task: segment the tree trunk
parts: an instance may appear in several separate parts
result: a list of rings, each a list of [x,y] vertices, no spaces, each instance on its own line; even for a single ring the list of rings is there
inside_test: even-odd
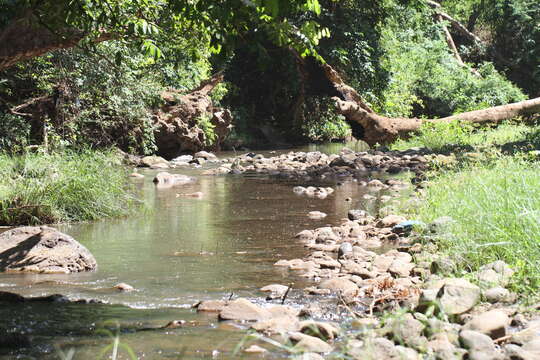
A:
[[[337,72],[329,64],[324,64],[320,66],[327,79],[341,96],[333,97],[337,112],[345,117],[347,121],[359,124],[363,127],[363,139],[370,145],[390,143],[401,137],[405,137],[420,129],[422,124],[428,122],[435,123],[440,122],[463,121],[478,123],[494,123],[520,116],[525,116],[540,113],[540,97],[511,104],[503,105],[480,110],[467,112],[439,119],[393,118],[382,116],[375,113],[365,103],[353,88],[345,84]]]
[[[50,51],[59,49],[75,47],[86,35],[84,32],[76,29],[65,29],[61,31],[62,35],[53,32],[40,24],[32,13],[29,10],[26,14],[10,23],[0,31],[0,67],[0,71],[5,69],[21,61],[27,60],[44,54]],[[104,33],[93,41],[100,42],[112,39],[112,35]]]

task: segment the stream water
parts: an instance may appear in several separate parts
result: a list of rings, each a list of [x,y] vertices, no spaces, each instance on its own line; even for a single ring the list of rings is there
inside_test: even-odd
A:
[[[202,176],[200,169],[177,169],[169,171],[198,177],[195,184],[158,190],[151,180],[157,171],[141,170],[146,179],[135,182],[149,210],[128,218],[55,226],[85,245],[96,257],[100,268],[95,272],[70,275],[0,275],[0,291],[16,292],[26,296],[38,296],[59,293],[71,298],[98,299],[108,304],[20,304],[0,308],[0,338],[22,333],[29,336],[30,344],[0,348],[0,359],[62,359],[58,351],[76,350],[73,359],[96,359],[112,340],[102,330],[117,322],[121,328],[120,341],[128,346],[140,359],[185,359],[230,358],[232,350],[245,334],[237,329],[238,325],[217,321],[215,314],[197,314],[190,306],[199,300],[227,298],[231,295],[251,298],[260,297],[259,288],[272,283],[303,285],[306,280],[273,265],[278,260],[305,256],[305,249],[292,238],[298,231],[340,222],[350,208],[364,208],[362,189],[352,181],[336,187],[336,192],[324,200],[295,195],[291,189],[297,185],[317,185],[274,178],[239,176]],[[140,331],[144,328],[156,328],[178,319],[188,320],[188,326],[176,329]],[[320,150],[328,153],[339,151],[344,144],[330,144],[301,150]],[[323,220],[310,220],[306,214],[313,210],[322,211],[330,215]],[[120,292],[111,288],[120,281],[132,285],[136,291]],[[202,200],[177,195],[177,193],[204,192]],[[243,353],[239,353],[237,358],[257,358]],[[125,352],[118,358],[128,358]]]

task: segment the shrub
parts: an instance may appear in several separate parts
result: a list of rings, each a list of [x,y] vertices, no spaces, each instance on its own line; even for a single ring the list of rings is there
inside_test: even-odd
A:
[[[497,72],[491,63],[484,63],[478,67],[481,77],[476,76],[467,68],[459,65],[450,52],[441,32],[440,24],[426,22],[431,14],[409,8],[396,13],[382,33],[382,45],[386,51],[381,64],[389,73],[389,85],[383,93],[382,101],[377,105],[380,111],[389,116],[402,116],[407,117],[412,115],[445,116],[460,112],[509,103],[526,99],[521,91]]]

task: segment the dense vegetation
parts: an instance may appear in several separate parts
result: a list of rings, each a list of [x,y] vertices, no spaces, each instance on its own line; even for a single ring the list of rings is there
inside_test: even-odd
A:
[[[126,181],[126,170],[122,167],[117,155],[113,152],[79,151],[81,152],[65,152],[54,154],[29,154],[13,156],[0,155],[0,225],[36,224],[60,222],[92,220],[127,214],[137,203]]]
[[[29,144],[46,144],[51,147],[90,145],[96,147],[118,146],[132,153],[151,153],[156,150],[153,136],[154,114],[161,103],[160,92],[170,87],[186,92],[216,71],[224,71],[226,81],[214,91],[214,101],[233,110],[235,129],[229,137],[229,145],[269,142],[284,143],[347,138],[352,133],[343,117],[334,113],[324,82],[309,75],[311,59],[306,58],[304,67],[300,66],[298,55],[312,55],[333,65],[377,112],[391,116],[439,116],[522,100],[527,96],[536,96],[540,77],[538,46],[540,32],[537,25],[540,9],[538,4],[530,0],[444,1],[444,9],[478,35],[482,42],[477,43],[453,30],[453,35],[466,67],[460,66],[448,48],[441,23],[433,15],[433,9],[421,1],[388,0],[382,2],[342,0],[304,1],[254,1],[251,6],[225,0],[220,8],[209,2],[199,2],[197,6],[181,1],[157,2],[134,1],[129,4],[100,1],[69,8],[64,1],[36,5],[36,16],[67,38],[70,28],[84,29],[86,36],[78,46],[53,51],[43,56],[20,62],[0,73],[1,125],[3,135],[0,139],[2,149],[16,152]],[[4,1],[0,24],[6,28],[31,1]],[[103,35],[103,28],[118,33],[114,40],[96,43],[91,40]],[[207,143],[213,142],[212,128],[206,126]],[[51,99],[40,103],[35,100],[47,96]],[[470,68],[476,69],[481,76],[471,73]],[[58,11],[54,17],[51,6]]]
[[[429,223],[438,218],[451,216],[452,221],[435,236],[440,256],[448,258],[455,264],[452,275],[459,276],[478,269],[491,261],[502,260],[511,265],[516,272],[511,284],[517,292],[535,299],[540,279],[540,269],[537,264],[540,257],[537,244],[539,232],[537,215],[540,209],[536,194],[540,181],[538,170],[539,127],[513,123],[506,123],[491,129],[479,129],[461,124],[452,123],[424,127],[418,135],[410,139],[400,141],[392,145],[393,149],[402,150],[414,147],[425,148],[437,154],[432,160],[432,171],[427,174],[427,183],[425,195],[420,205],[411,207],[406,201],[401,209],[408,216]],[[433,240],[433,234],[428,231],[425,235],[427,240]]]

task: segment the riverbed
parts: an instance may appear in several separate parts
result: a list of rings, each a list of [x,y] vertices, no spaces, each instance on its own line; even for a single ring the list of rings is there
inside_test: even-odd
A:
[[[275,283],[301,288],[309,284],[308,280],[273,265],[279,259],[302,258],[308,251],[292,237],[301,230],[337,223],[352,208],[364,209],[368,206],[362,196],[366,190],[353,182],[335,182],[317,183],[251,175],[205,176],[201,174],[209,165],[201,168],[179,168],[168,171],[196,177],[197,183],[173,188],[158,188],[151,182],[157,170],[140,170],[145,179],[133,180],[139,197],[145,200],[146,210],[128,218],[106,220],[89,223],[55,225],[59,230],[72,236],[88,248],[98,260],[99,268],[95,272],[67,275],[0,275],[0,290],[14,292],[27,296],[39,296],[59,293],[74,299],[94,299],[107,304],[23,304],[0,309],[0,333],[23,334],[31,343],[9,349],[0,349],[0,359],[60,359],[59,351],[75,350],[75,359],[96,359],[112,340],[102,330],[112,331],[118,323],[120,330],[120,341],[128,346],[138,358],[159,359],[178,359],[231,358],[231,352],[245,335],[234,323],[218,322],[215,315],[197,314],[190,306],[200,300],[242,297],[260,300],[263,295],[258,288]],[[297,186],[320,185],[333,187],[336,191],[325,200],[296,195],[292,189]],[[344,144],[331,144],[295,150],[319,150],[327,153],[338,152]],[[173,320],[185,320],[187,325],[177,329],[156,329]],[[329,214],[324,220],[311,220],[306,213],[316,210]],[[300,291],[293,291],[289,300],[292,305],[306,301]],[[120,292],[112,287],[119,283],[126,283],[134,287],[136,291]],[[191,198],[183,195],[202,191],[203,198]],[[236,358],[257,358],[240,352]],[[228,157],[238,154],[224,153],[219,157]],[[371,201],[369,207],[378,206],[378,202]]]

